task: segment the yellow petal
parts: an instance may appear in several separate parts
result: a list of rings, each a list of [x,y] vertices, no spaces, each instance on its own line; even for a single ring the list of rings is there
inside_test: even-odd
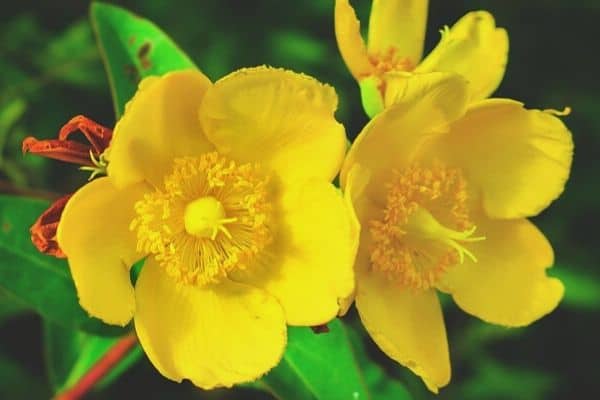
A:
[[[412,161],[419,151],[420,145],[431,136],[445,130],[448,124],[462,115],[465,111],[467,96],[467,85],[463,78],[455,74],[441,73],[421,74],[423,75],[401,74],[397,75],[398,83],[395,87],[394,104],[372,119],[362,131],[352,145],[346,158],[341,173],[342,188],[344,187],[347,173],[354,164],[358,164],[370,171],[371,179],[367,191],[376,190],[379,194],[375,198],[381,198],[385,183],[389,181],[393,169],[401,168]]]
[[[347,0],[336,0],[334,13],[335,33],[338,46],[343,59],[351,73],[358,81],[373,72],[373,67],[369,60],[366,46],[360,32],[360,23],[357,18],[354,10]]]
[[[129,267],[143,255],[136,253],[136,240],[135,233],[129,230],[129,226],[134,216],[134,203],[141,198],[146,189],[144,184],[133,185],[123,189],[116,189],[110,178],[104,177],[92,181],[78,190],[68,202],[62,214],[57,233],[58,243],[67,256],[71,272],[77,291],[80,304],[87,312],[109,324],[126,325],[133,315],[135,307],[133,288],[130,282]]]
[[[351,204],[362,225],[359,248],[355,264],[357,279],[356,304],[364,325],[380,348],[389,356],[412,370],[421,377],[430,390],[437,392],[437,388],[446,385],[450,378],[450,365],[444,324],[439,304],[434,291],[418,292],[405,289],[393,284],[386,278],[370,271],[370,259],[371,237],[368,229],[370,220],[378,218],[382,208],[378,203],[378,199],[371,198],[364,190],[369,180],[368,171],[355,164],[348,173],[345,191],[346,200]]]
[[[204,136],[198,118],[198,110],[205,92],[210,85],[210,81],[201,72],[194,70],[167,73],[161,77],[150,77],[142,81],[136,94],[126,107],[125,113],[116,125],[113,139],[108,152],[109,163],[108,173],[118,187],[145,180],[155,186],[161,186],[164,175],[172,170],[174,157],[198,155],[213,150],[212,146]]]
[[[465,170],[469,184],[475,185],[483,197],[483,205],[488,215],[495,218],[517,218],[536,215],[561,194],[569,174],[572,160],[573,144],[570,132],[560,120],[551,113],[537,110],[527,110],[518,102],[502,99],[489,99],[474,105],[465,116],[452,125],[449,133],[440,138],[433,152],[447,159],[448,164],[462,166]]]
[[[385,199],[380,199],[372,197],[366,190],[367,186],[370,184],[371,178],[369,170],[363,167],[359,164],[354,164],[348,173],[343,188],[346,201],[349,207],[354,213],[356,218],[363,226],[367,226],[369,221],[377,217],[378,210],[385,206]],[[368,227],[367,229],[363,231],[368,231]]]
[[[333,88],[310,77],[281,69],[259,67],[239,70],[218,81],[207,92],[200,111],[200,119],[208,137],[220,153],[242,162],[258,162],[269,167],[287,182],[315,177],[330,180],[337,176],[346,148],[346,139],[344,127],[336,121],[333,115],[337,106],[337,97]]]
[[[416,65],[422,56],[426,26],[428,5],[428,0],[373,0],[369,23],[368,42],[369,53],[385,53],[391,48],[395,48],[400,57],[407,57],[412,65]]]
[[[258,289],[229,281],[203,288],[187,285],[179,285],[152,259],[147,259],[137,282],[135,292],[137,309],[135,315],[135,328],[142,347],[153,364],[167,378],[177,381],[188,378],[197,386],[206,389],[223,386],[230,387],[235,384],[257,379],[278,363],[283,353],[286,342],[285,318],[281,307],[275,299]]]
[[[354,164],[347,175],[346,182],[344,188],[344,198],[349,208],[353,213],[361,228],[359,238],[359,243],[354,265],[365,267],[369,265],[370,259],[371,235],[369,229],[370,225],[370,221],[377,219],[381,216],[383,206],[380,199],[372,198],[366,190],[371,178],[369,171],[358,164]],[[342,315],[349,309],[354,299],[354,296],[341,303]]]
[[[525,219],[505,221],[491,220],[484,217],[476,220],[478,235],[486,236],[485,240],[469,244],[469,250],[477,257],[478,263],[465,258],[464,263],[451,267],[444,278],[442,289],[451,293],[455,301],[463,310],[488,322],[513,327],[527,325],[552,311],[558,304],[564,292],[563,284],[558,279],[546,277],[546,269],[553,264],[553,254],[551,246],[535,226]]]
[[[338,190],[330,183],[314,180],[289,188],[281,200],[280,214],[282,221],[275,229],[276,237],[271,254],[264,260],[260,270],[250,268],[246,273],[236,275],[236,278],[252,285],[262,288],[277,298],[284,308],[288,324],[304,326],[324,324],[340,313],[346,311],[347,307],[339,307],[347,304],[354,292],[354,279],[353,266],[358,240],[359,227],[357,221]]]
[[[378,346],[391,358],[410,369],[416,374],[421,377],[428,388],[435,393],[449,382],[451,373],[447,339],[442,313],[435,290],[414,291],[398,286],[386,278],[368,270],[368,266],[357,266],[357,286],[356,305],[365,328]]]
[[[464,76],[470,82],[470,101],[486,98],[497,88],[503,77],[507,63],[509,42],[507,32],[501,28],[496,28],[494,18],[490,13],[483,11],[475,11],[465,15],[449,30],[442,31],[442,40],[414,71],[420,73],[438,71],[456,72]]]

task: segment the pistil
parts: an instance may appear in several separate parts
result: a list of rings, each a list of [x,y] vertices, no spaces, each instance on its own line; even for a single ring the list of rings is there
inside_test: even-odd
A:
[[[422,207],[419,207],[409,215],[407,224],[402,229],[406,231],[407,235],[421,239],[433,241],[439,241],[453,248],[458,252],[460,263],[463,263],[465,255],[470,258],[473,262],[477,262],[476,256],[460,243],[470,243],[485,240],[484,236],[472,237],[477,227],[474,226],[469,229],[462,231],[453,230],[441,224],[432,214]]]

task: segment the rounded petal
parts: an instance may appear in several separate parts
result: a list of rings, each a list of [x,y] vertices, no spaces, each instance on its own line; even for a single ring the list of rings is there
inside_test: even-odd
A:
[[[201,101],[211,82],[198,70],[188,70],[169,73],[161,77],[146,78],[141,82],[135,95],[127,105],[123,116],[116,125],[113,138],[108,151],[109,166],[108,173],[118,187],[145,180],[157,187],[162,186],[164,175],[172,170],[174,157],[199,155],[214,149],[204,135],[197,117]]]
[[[444,277],[442,289],[451,293],[455,301],[463,310],[488,322],[513,327],[527,325],[552,311],[558,304],[562,297],[564,290],[562,283],[558,279],[546,277],[546,269],[553,264],[553,254],[551,246],[541,232],[526,219],[503,221],[483,218],[476,220],[478,235],[484,235],[487,239],[469,245],[469,249],[477,258],[477,262],[466,259],[464,263],[451,267]]]
[[[385,198],[374,198],[371,193],[367,192],[367,187],[370,183],[371,177],[369,170],[363,167],[359,164],[354,164],[348,173],[346,177],[344,189],[345,198],[349,208],[353,211],[360,224],[364,226],[368,226],[369,221],[378,218],[385,206]]]
[[[467,85],[463,78],[455,74],[441,73],[422,74],[424,75],[398,74],[393,104],[370,121],[365,127],[352,145],[346,158],[340,175],[343,188],[348,172],[354,164],[359,164],[372,175],[367,191],[383,191],[394,169],[400,168],[412,162],[426,140],[446,130],[449,123],[460,117],[465,112],[467,96]],[[383,194],[379,193],[375,198],[382,198]]]
[[[134,216],[134,203],[142,197],[147,188],[142,184],[133,185],[123,189],[117,189],[109,178],[104,177],[92,181],[77,191],[68,202],[62,214],[57,232],[59,246],[66,254],[81,306],[90,314],[110,324],[125,325],[130,321],[135,309],[134,295],[130,280],[129,267],[142,256],[136,252],[136,235],[128,228]]]
[[[276,237],[271,251],[259,270],[251,268],[243,274],[236,275],[236,279],[242,280],[246,283],[262,288],[277,298],[282,305],[289,325],[310,326],[325,324],[341,312],[345,312],[348,307],[341,307],[349,302],[354,290],[354,280],[353,265],[358,243],[359,225],[340,192],[332,184],[315,180],[311,180],[302,185],[289,188],[281,200],[281,222],[276,228]]]
[[[449,164],[464,167],[468,181],[481,193],[485,212],[493,218],[518,218],[536,215],[561,194],[569,174],[572,160],[573,146],[571,134],[564,124],[551,112],[524,109],[522,103],[501,99],[490,99],[474,105],[464,117],[452,124],[449,133],[440,137],[439,141],[432,149],[432,153],[444,158]]]
[[[450,365],[444,324],[439,304],[434,291],[413,291],[397,286],[383,276],[372,272],[370,268],[370,258],[371,238],[368,228],[370,220],[378,218],[382,207],[364,191],[369,179],[368,172],[355,163],[348,175],[344,195],[356,213],[363,227],[360,236],[360,243],[355,263],[356,279],[356,304],[364,325],[378,346],[389,356],[412,370],[421,377],[430,390],[437,392],[437,388],[446,385],[450,378]]]
[[[493,16],[485,11],[474,11],[465,15],[450,29],[446,28],[442,33],[442,40],[414,71],[419,73],[439,71],[454,72],[463,75],[470,83],[470,101],[485,99],[497,88],[503,77],[507,63],[509,42],[507,32],[501,28],[496,28]]]
[[[407,57],[414,66],[420,61],[422,54],[426,27],[428,4],[428,0],[373,0],[369,22],[368,41],[368,48],[370,53],[386,53],[390,48],[394,48],[401,57]]]
[[[368,267],[370,260],[371,235],[369,230],[370,221],[380,218],[384,206],[380,204],[382,200],[373,198],[365,191],[371,178],[368,170],[362,167],[358,164],[354,164],[347,175],[346,182],[344,189],[344,197],[348,206],[355,216],[361,228],[360,230],[359,243],[355,260],[355,269]],[[355,296],[340,304],[344,314],[350,308]]]
[[[434,290],[416,291],[398,286],[383,276],[369,271],[367,265],[357,266],[357,286],[356,305],[363,323],[370,335],[383,352],[396,361],[412,370],[416,374],[421,377],[428,388],[435,393],[449,382],[451,373],[449,355],[445,327],[440,305]]]
[[[183,379],[189,379],[197,386],[207,389],[223,386],[230,387],[235,384],[255,380],[277,364],[282,356],[286,342],[285,318],[281,307],[274,298],[262,291],[245,285],[228,281],[203,288],[177,283],[151,258],[146,261],[136,284],[135,295],[136,299],[135,328],[141,345],[154,366],[166,377],[179,382]]]
[[[371,74],[373,67],[369,60],[367,49],[360,31],[360,23],[356,16],[355,12],[348,0],[335,0],[334,18],[336,38],[339,50],[346,65],[355,79],[359,80]]]
[[[336,121],[333,114],[337,106],[337,98],[334,89],[307,76],[280,69],[257,67],[238,71],[218,81],[207,92],[200,111],[200,119],[207,136],[220,153],[242,162],[258,162],[271,168],[287,182],[314,177],[323,178],[329,181],[337,175],[346,150],[346,139],[344,127]]]

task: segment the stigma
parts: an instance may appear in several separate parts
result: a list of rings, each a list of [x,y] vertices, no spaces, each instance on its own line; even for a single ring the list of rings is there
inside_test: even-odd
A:
[[[184,214],[184,222],[185,230],[191,235],[201,238],[209,238],[214,241],[219,233],[221,232],[231,239],[231,234],[225,224],[236,222],[238,218],[226,218],[225,210],[221,202],[212,196],[203,196],[191,202],[186,206]]]
[[[406,233],[412,238],[442,243],[454,249],[457,253],[459,257],[459,262],[463,264],[465,255],[474,262],[477,262],[475,255],[466,248],[462,243],[474,242],[486,239],[482,236],[473,237],[476,227],[475,225],[470,228],[462,231],[457,231],[442,225],[431,213],[424,208],[420,207],[411,213],[405,226]]]
[[[174,161],[173,172],[165,178],[164,187],[148,194],[135,205],[136,216],[131,225],[131,229],[137,231],[137,247],[140,252],[153,255],[163,268],[180,284],[203,286],[219,282],[235,270],[248,270],[256,263],[260,255],[272,241],[272,226],[269,176],[265,175],[258,164],[239,164],[212,151],[199,157],[178,158]]]

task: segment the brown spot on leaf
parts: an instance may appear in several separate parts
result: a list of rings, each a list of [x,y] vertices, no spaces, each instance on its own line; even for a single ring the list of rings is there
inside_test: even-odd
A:
[[[143,69],[147,70],[147,69],[151,68],[152,64],[149,58],[148,57],[152,48],[152,46],[150,42],[144,42],[140,48],[138,49],[137,56]]]
[[[313,333],[318,334],[329,333],[330,331],[329,326],[328,328],[327,324],[322,324],[324,325],[311,326],[311,328],[313,331]]]
[[[125,64],[124,67],[124,72],[126,76],[132,83],[137,84],[140,80],[140,76],[139,72],[135,66],[131,64]]]
[[[12,225],[8,222],[4,222],[2,225],[2,229],[3,233],[8,234],[12,229]]]
[[[134,36],[130,36],[128,40],[128,43],[131,47],[136,41],[136,37]]]

